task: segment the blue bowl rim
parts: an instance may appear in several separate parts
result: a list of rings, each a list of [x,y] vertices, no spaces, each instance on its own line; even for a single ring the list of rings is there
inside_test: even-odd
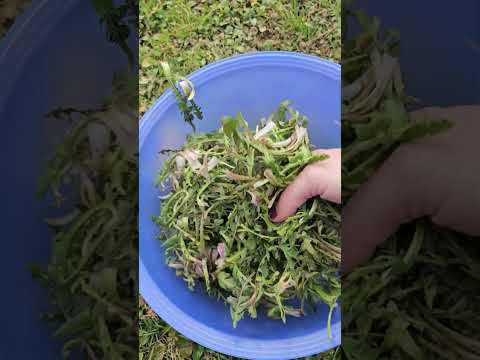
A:
[[[9,71],[0,72],[0,82],[3,86],[4,93],[0,95],[0,113],[2,110],[5,102],[8,97],[8,90],[19,74],[23,69],[24,63],[41,44],[37,39],[45,35],[54,28],[73,7],[78,4],[80,0],[66,0],[62,1],[44,0],[39,0],[30,4],[26,10],[17,17],[14,23],[4,36],[0,41],[0,64],[1,68],[8,68]]]
[[[331,326],[333,339],[321,339],[319,335],[325,331],[320,330],[308,335],[286,340],[262,340],[248,339],[223,333],[207,326],[194,319],[185,313],[161,292],[150,275],[142,259],[140,251],[139,262],[140,293],[152,309],[165,321],[176,330],[188,338],[206,347],[222,353],[243,358],[258,359],[276,359],[297,358],[317,354],[337,346],[341,344],[341,318]],[[340,65],[331,61],[307,54],[284,51],[258,51],[233,56],[211,63],[186,76],[197,86],[210,79],[216,77],[233,68],[272,65],[300,66],[312,69],[332,78],[340,80]],[[162,115],[162,111],[176,102],[171,89],[165,91],[149,110],[144,114],[139,124],[139,154],[145,141],[157,119]],[[140,247],[142,240],[142,234],[140,230]]]

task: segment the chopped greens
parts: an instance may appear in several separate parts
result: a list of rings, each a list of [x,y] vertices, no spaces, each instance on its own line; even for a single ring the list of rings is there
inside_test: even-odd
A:
[[[135,78],[116,76],[114,80],[114,90],[112,98],[99,110],[58,109],[49,113],[50,117],[71,122],[71,127],[49,163],[47,171],[41,182],[39,196],[52,196],[64,215],[46,220],[53,233],[51,259],[46,269],[36,266],[31,267],[32,273],[49,292],[53,310],[43,316],[57,327],[54,336],[64,341],[63,357],[68,358],[76,351],[91,359],[132,359],[138,355],[137,320],[136,316],[138,280],[137,275],[138,241],[137,223],[138,215],[138,194],[136,143],[138,118],[137,113],[137,87]]]
[[[62,216],[44,220],[53,232],[51,260],[46,269],[36,265],[31,266],[32,275],[48,290],[53,309],[42,316],[57,328],[53,335],[64,342],[62,357],[67,358],[80,354],[86,358],[118,360],[136,358],[138,354],[137,306],[138,302],[138,159],[137,155],[138,95],[138,77],[129,72],[113,74],[112,96],[98,109],[57,108],[48,114],[49,118],[67,121],[70,127],[48,163],[46,171],[40,180],[38,195],[42,198],[53,199]],[[134,53],[127,45],[132,23],[138,30],[138,0],[128,0],[117,7],[112,0],[91,0],[101,24],[105,24],[107,39],[120,47],[128,58],[130,69],[134,67],[137,60]]]
[[[234,327],[246,314],[256,319],[259,307],[265,308],[269,317],[286,321],[287,316],[301,316],[314,309],[315,304],[322,301],[333,310],[340,293],[340,283],[337,274],[341,256],[339,231],[340,219],[339,207],[316,198],[310,199],[296,214],[278,225],[270,220],[269,211],[282,191],[307,165],[327,157],[313,152],[306,127],[307,119],[284,102],[273,115],[260,121],[255,130],[250,129],[240,112],[236,117],[223,117],[220,130],[207,133],[190,135],[183,147],[166,160],[157,178],[157,184],[163,191],[170,190],[167,195],[162,196],[161,214],[154,220],[161,228],[161,239],[166,251],[168,264],[183,278],[190,289],[194,289],[197,282],[201,282],[209,295],[217,297],[229,304]]]

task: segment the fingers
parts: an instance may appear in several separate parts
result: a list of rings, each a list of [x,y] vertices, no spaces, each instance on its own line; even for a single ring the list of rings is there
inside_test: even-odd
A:
[[[271,217],[273,222],[280,222],[284,220],[295,213],[299,207],[305,203],[310,197],[319,196],[326,200],[338,203],[342,202],[341,201],[340,152],[339,148],[334,150],[317,150],[316,154],[325,154],[329,155],[329,159],[307,166],[297,177],[284,191],[272,212]]]
[[[344,208],[342,214],[342,272],[348,273],[356,266],[366,261],[373,253],[376,247],[394,233],[401,224],[423,216],[429,216],[434,223],[471,234],[479,233],[473,225],[478,223],[473,218],[479,211],[472,211],[474,215],[468,218],[462,209],[475,209],[474,200],[465,206],[465,199],[472,198],[471,193],[464,195],[465,189],[475,188],[471,183],[471,165],[465,171],[465,164],[476,164],[477,144],[473,141],[464,141],[471,138],[471,134],[478,134],[472,124],[478,124],[479,106],[460,106],[451,108],[430,107],[413,112],[409,118],[413,121],[440,120],[450,120],[454,126],[449,130],[400,147],[368,182],[361,187]],[[466,176],[462,182],[462,176]]]
[[[433,210],[429,208],[428,193],[428,174],[421,168],[428,156],[421,147],[413,146],[399,148],[368,182],[361,187],[344,208],[342,212],[342,225],[341,229],[342,243],[342,273],[348,273],[356,266],[368,260],[372,255],[376,247],[393,234],[400,225],[413,219],[426,215]]]
[[[314,195],[316,186],[314,178],[315,174],[311,167],[306,167],[297,177],[282,193],[279,200],[272,211],[271,216],[273,222],[282,222],[288,217],[294,214],[301,205]]]
[[[316,182],[317,186],[314,196],[320,196],[322,199],[339,204],[341,203],[341,149],[326,149],[322,150],[317,150],[313,152],[318,155],[325,154],[330,157],[324,161],[320,161],[313,165],[317,170],[316,176],[314,180]]]
[[[445,107],[428,107],[417,110],[410,113],[410,119],[413,121],[437,120],[444,119],[448,119],[449,121],[456,122],[469,121],[473,120],[476,121],[480,112],[480,105],[461,105],[463,106]]]

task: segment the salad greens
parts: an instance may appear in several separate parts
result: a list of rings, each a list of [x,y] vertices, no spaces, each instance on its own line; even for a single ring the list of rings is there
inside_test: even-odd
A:
[[[340,282],[336,273],[341,259],[339,228],[340,220],[339,208],[318,198],[311,199],[293,216],[278,225],[270,220],[269,211],[282,192],[308,164],[326,159],[326,155],[315,153],[312,149],[306,127],[307,119],[284,102],[273,115],[260,121],[255,130],[249,128],[246,121],[240,113],[235,117],[224,117],[219,131],[189,135],[183,148],[175,151],[164,164],[157,178],[158,187],[169,193],[161,196],[162,205],[160,215],[153,220],[162,228],[160,237],[166,251],[168,264],[183,278],[190,289],[194,289],[197,282],[201,282],[209,295],[217,297],[229,304],[234,327],[247,314],[256,319],[259,306],[265,307],[269,317],[286,321],[287,316],[301,316],[313,310],[316,303],[323,301],[333,310],[340,293]]]
[[[64,340],[63,355],[67,359],[73,351],[79,350],[90,359],[130,359],[138,354],[137,319],[137,272],[138,242],[137,223],[138,213],[137,194],[138,190],[136,146],[137,125],[138,119],[136,111],[137,93],[135,79],[119,75],[114,78],[114,92],[112,97],[100,110],[57,109],[50,113],[50,117],[72,122],[72,126],[49,162],[47,171],[40,184],[39,193],[41,197],[53,198],[54,202],[62,211],[62,216],[45,220],[53,232],[51,260],[46,269],[35,266],[31,266],[32,273],[49,292],[53,309],[43,317],[57,327],[54,336]]]

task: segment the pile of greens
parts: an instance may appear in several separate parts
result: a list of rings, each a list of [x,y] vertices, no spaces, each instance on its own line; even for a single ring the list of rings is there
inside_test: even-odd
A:
[[[323,160],[327,157],[313,152],[306,127],[306,118],[291,108],[286,101],[268,119],[262,119],[255,130],[250,129],[240,113],[235,117],[224,117],[220,130],[208,133],[188,135],[186,144],[165,162],[157,178],[158,187],[170,190],[162,199],[161,213],[155,220],[162,230],[161,239],[166,250],[168,265],[175,269],[192,290],[200,280],[209,295],[217,297],[229,304],[234,327],[247,313],[254,319],[260,306],[265,308],[269,317],[286,321],[287,316],[302,316],[322,300],[333,310],[340,293],[340,285],[337,273],[341,256],[339,230],[340,216],[338,207],[317,198],[309,200],[296,214],[278,225],[270,221],[269,212],[281,193],[305,167],[314,162]],[[182,93],[176,88],[177,98],[184,103],[182,108],[187,109],[188,92],[182,98]]]
[[[79,353],[90,359],[130,359],[138,356],[137,306],[138,302],[138,159],[137,155],[138,93],[138,77],[128,73],[118,73],[113,75],[112,94],[99,109],[58,108],[48,114],[49,118],[67,122],[68,130],[49,161],[45,174],[41,179],[38,194],[42,198],[52,200],[60,217],[45,219],[53,234],[51,259],[46,269],[36,265],[31,266],[32,275],[48,290],[52,306],[51,311],[42,316],[56,328],[54,336],[64,341],[62,357],[66,358]],[[137,61],[127,43],[130,33],[129,24],[138,27],[138,0],[129,0],[116,7],[112,0],[91,0],[100,19],[106,26],[106,34],[109,41],[118,45],[128,57],[131,69]]]
[[[115,77],[113,95],[100,110],[56,109],[48,115],[53,118],[69,121],[71,126],[49,163],[47,171],[41,182],[39,195],[54,200],[62,213],[61,217],[46,219],[53,232],[52,251],[50,262],[46,270],[32,265],[32,274],[48,289],[53,309],[43,316],[57,327],[54,336],[64,340],[63,357],[69,357],[72,350],[78,349],[89,359],[130,359],[138,355],[138,342],[136,314],[138,281],[137,276],[138,239],[137,226],[138,212],[137,195],[138,191],[136,146],[137,128],[137,79],[119,75]]]
[[[377,359],[480,359],[480,353],[480,266],[480,251],[478,240],[437,227],[425,219],[420,219],[402,227],[378,250],[370,262],[356,269],[342,279],[342,350],[348,360]],[[382,34],[378,19],[371,19],[361,12],[352,12],[345,9],[342,23],[345,27],[352,16],[364,30],[353,39],[343,39],[342,83],[342,182],[344,201],[365,181],[400,144],[448,130],[451,125],[447,121],[411,122],[407,109],[412,100],[405,95],[400,69],[397,59],[398,39],[393,32]]]

